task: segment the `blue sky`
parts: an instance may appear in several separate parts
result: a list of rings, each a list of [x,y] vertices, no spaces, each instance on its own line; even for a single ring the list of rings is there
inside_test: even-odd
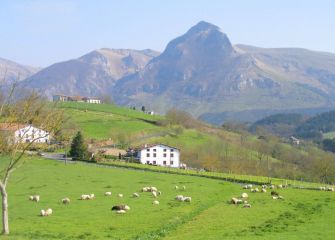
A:
[[[226,33],[234,44],[240,43],[264,47],[301,47],[316,50],[335,52],[335,1],[331,0],[199,0],[72,0],[0,0],[0,57],[9,59],[20,63],[44,67],[56,62],[78,57],[95,49],[104,47],[113,48],[126,48],[141,49],[150,48],[162,51],[170,40],[182,34],[199,21],[204,20],[217,25]]]

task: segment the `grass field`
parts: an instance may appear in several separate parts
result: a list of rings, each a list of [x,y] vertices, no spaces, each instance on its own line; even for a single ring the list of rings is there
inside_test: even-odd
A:
[[[335,138],[335,131],[331,131],[333,132],[328,132],[323,134],[323,138],[326,139],[331,139]]]
[[[9,194],[11,235],[0,239],[138,239],[319,239],[334,239],[335,231],[335,194],[331,192],[323,192],[307,190],[287,189],[278,190],[286,199],[282,201],[275,201],[271,199],[269,193],[250,193],[249,198],[252,208],[248,209],[226,203],[233,196],[239,196],[243,191],[240,185],[223,181],[196,177],[131,170],[120,168],[103,168],[92,165],[78,164],[65,164],[57,161],[41,159],[30,159],[23,167],[14,172],[9,184]],[[153,197],[148,193],[141,193],[140,198],[131,198],[132,192],[138,192],[143,186],[156,186],[162,191],[162,195],[158,198],[160,205],[152,205]],[[132,209],[124,215],[118,215],[111,211],[112,205],[125,203]],[[178,193],[192,197],[192,203],[183,203],[177,202],[173,199]],[[39,217],[40,209],[51,207],[55,213],[49,217]],[[82,193],[95,193],[96,199],[88,201],[77,200]],[[41,201],[37,203],[28,200],[28,195],[37,194],[41,195]],[[71,203],[67,206],[60,204],[60,198],[71,197]],[[186,186],[186,190],[174,190],[175,185]],[[110,197],[104,196],[104,191],[110,191],[114,194]],[[115,196],[119,193],[125,194],[122,199]]]

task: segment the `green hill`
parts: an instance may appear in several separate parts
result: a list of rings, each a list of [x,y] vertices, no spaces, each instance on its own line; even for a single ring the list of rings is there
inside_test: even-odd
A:
[[[324,182],[330,183],[335,181],[335,158],[333,154],[324,152],[313,145],[292,146],[273,136],[267,136],[264,140],[245,132],[230,132],[218,127],[211,126],[193,119],[190,115],[177,111],[173,111],[164,116],[152,116],[139,111],[106,104],[99,105],[80,103],[71,103],[67,102],[60,105],[76,129],[81,130],[89,143],[94,145],[108,140],[122,148],[135,147],[148,143],[161,143],[175,146],[181,149],[181,160],[189,166],[219,172],[232,172],[236,174],[245,174],[283,178],[298,179],[304,179],[305,181]],[[331,169],[326,171],[323,165]]]

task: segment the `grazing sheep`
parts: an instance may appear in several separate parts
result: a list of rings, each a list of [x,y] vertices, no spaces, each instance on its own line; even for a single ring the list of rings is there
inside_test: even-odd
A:
[[[51,208],[50,208],[46,210],[41,209],[43,210],[40,211],[40,215],[43,216],[48,216],[52,215],[53,212]]]
[[[119,192],[118,197],[122,198],[123,196],[124,195],[120,193]]]
[[[177,186],[175,186],[175,189],[178,190],[180,188]]]
[[[324,187],[320,186],[319,189],[319,190],[324,191],[326,190],[326,187]]]
[[[264,187],[263,189],[262,187],[261,192],[266,193],[267,191]]]
[[[279,199],[283,200],[285,198],[283,196],[279,195],[278,198]]]
[[[283,185],[281,184],[277,186],[279,187],[278,188],[282,189],[283,187]]]
[[[251,208],[251,204],[247,203],[246,202],[243,206],[243,208]]]
[[[134,194],[133,192],[133,197],[139,197],[139,194],[135,192]]]
[[[248,201],[244,201],[244,204],[248,204]]]
[[[267,185],[263,185],[261,186],[262,188],[263,189],[267,188]]]
[[[256,192],[256,190],[252,188],[251,190],[250,188],[250,192],[254,192],[252,193]]]
[[[90,195],[90,199],[94,199],[95,198],[95,194],[90,194],[89,197]]]
[[[121,211],[126,211],[130,210],[130,207],[127,205],[116,205],[112,207],[112,211],[118,211],[123,210]]]
[[[119,214],[125,214],[127,212],[124,210],[117,210],[116,213]]]
[[[62,201],[63,204],[69,204],[70,203],[70,199],[68,198],[63,198]]]
[[[40,200],[40,196],[38,195],[32,195],[34,196],[31,196],[30,195],[29,200],[37,202],[41,201]]]
[[[275,186],[274,185],[270,185],[269,189],[270,188],[271,189],[275,189]]]
[[[155,187],[150,187],[152,193],[153,192],[157,192],[159,190]]]
[[[86,194],[82,194],[80,199],[83,200],[89,200],[90,199],[90,195]]]
[[[273,201],[274,200],[277,200],[278,198],[278,196],[272,196]]]
[[[158,192],[154,191],[152,192],[152,196],[156,198],[158,194],[156,193]]]
[[[153,192],[153,191],[157,192],[159,190],[155,187],[143,187],[142,190],[142,192]]]
[[[160,191],[157,192],[158,196],[159,196],[163,193]]]
[[[183,195],[178,195],[174,198],[179,201],[183,201],[184,197]]]
[[[231,203],[234,204],[240,204],[244,202],[240,199],[234,197],[231,199]]]
[[[243,189],[248,189],[248,187],[249,186],[245,185],[244,184]]]
[[[259,189],[257,188],[255,188],[255,192],[259,192]]]
[[[182,189],[185,190],[186,190],[186,186],[182,186]]]
[[[142,192],[148,192],[149,190],[149,188],[147,187],[143,187],[142,190]]]
[[[185,202],[191,202],[192,198],[190,197],[184,197],[183,200]]]
[[[242,193],[241,196],[243,198],[248,198],[248,194],[246,193]]]
[[[154,200],[153,203],[155,205],[159,205],[159,201],[158,200]]]
[[[105,192],[105,194],[103,195],[107,196],[111,196],[113,194],[110,192]]]
[[[327,191],[331,191],[334,192],[335,190],[333,187],[329,187],[328,186]]]

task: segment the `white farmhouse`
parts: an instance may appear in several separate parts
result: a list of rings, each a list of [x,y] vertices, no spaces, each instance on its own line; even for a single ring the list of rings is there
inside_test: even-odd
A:
[[[138,156],[140,163],[145,164],[164,166],[171,167],[179,168],[180,166],[180,153],[179,149],[165,145],[161,144],[157,144],[153,145],[146,145],[138,151]]]
[[[0,123],[0,131],[2,134],[6,134],[9,140],[14,142],[17,143],[19,142],[24,143],[34,142],[39,143],[49,143],[50,139],[50,135],[48,132],[30,125],[16,124]]]
[[[83,98],[84,102],[89,103],[97,104],[101,104],[101,100],[99,98],[93,97],[85,97]]]

